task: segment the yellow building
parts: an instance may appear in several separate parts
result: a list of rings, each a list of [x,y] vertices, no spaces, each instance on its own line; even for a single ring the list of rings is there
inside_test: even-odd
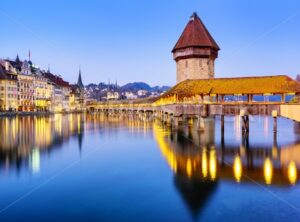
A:
[[[17,75],[13,68],[9,66],[10,65],[4,62],[1,62],[0,65],[0,110],[5,111],[16,111],[18,106],[18,92]]]
[[[35,73],[34,74],[34,103],[36,111],[49,111],[51,106],[52,89],[53,89],[52,85],[49,83],[48,82],[47,78],[44,77],[38,68],[34,68]]]
[[[34,111],[35,107],[34,100],[34,76],[30,75],[20,74],[18,76],[19,96],[19,106],[18,110],[21,111]]]
[[[71,88],[69,84],[69,83],[64,80],[59,76],[53,74],[48,71],[43,74],[43,76],[49,81],[48,88],[50,93],[50,89],[52,90],[51,105],[50,111],[55,112],[66,112],[70,111],[70,96]],[[52,88],[51,86],[50,84],[52,84]]]

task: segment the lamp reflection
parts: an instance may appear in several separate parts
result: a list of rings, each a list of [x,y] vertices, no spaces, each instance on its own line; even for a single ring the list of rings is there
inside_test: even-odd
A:
[[[31,168],[33,173],[36,174],[34,173],[39,173],[40,169],[40,152],[38,148],[34,148],[33,150],[32,148],[31,155]]]
[[[209,171],[211,180],[215,180],[216,179],[217,171],[217,162],[216,151],[214,150],[210,150],[209,157]]]
[[[287,170],[289,182],[293,185],[296,183],[297,179],[297,169],[296,165],[294,161],[291,161],[288,166],[288,172]]]
[[[266,184],[270,185],[272,181],[273,171],[273,165],[270,159],[268,158],[267,158],[264,163],[264,168],[263,166],[264,172],[264,176]]]
[[[205,147],[202,151],[202,175],[205,179],[207,176],[208,172],[208,168],[207,153],[206,149]]]
[[[34,173],[39,173],[43,153],[51,151],[53,147],[58,147],[73,136],[77,136],[82,140],[84,127],[82,126],[83,118],[83,114],[78,114],[76,119],[71,117],[74,115],[67,115],[55,114],[57,115],[43,116],[21,116],[6,118],[0,118],[0,138],[5,138],[0,144],[0,168],[2,164],[7,168],[17,166],[16,170],[19,170],[22,164],[26,162],[26,166]],[[77,124],[73,124],[77,121]]]
[[[189,178],[190,177],[192,176],[192,163],[190,158],[189,157],[186,163],[186,172]]]
[[[237,155],[236,157],[235,155],[233,167],[234,176],[237,182],[239,183],[241,181],[242,173],[242,162],[240,156]]]

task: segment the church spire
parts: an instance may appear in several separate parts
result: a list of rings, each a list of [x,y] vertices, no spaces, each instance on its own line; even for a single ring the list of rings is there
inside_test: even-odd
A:
[[[81,68],[79,68],[79,73],[77,85],[81,88],[84,88],[84,86],[82,82],[81,73]]]
[[[17,54],[15,61],[18,63],[20,63],[19,55]]]

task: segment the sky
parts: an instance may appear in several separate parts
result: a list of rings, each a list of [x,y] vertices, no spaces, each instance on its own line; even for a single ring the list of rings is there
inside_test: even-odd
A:
[[[49,65],[51,72],[62,76],[68,81],[72,83],[77,81],[79,67],[81,67],[84,84],[104,82],[117,82],[121,85],[130,82],[142,81],[153,85],[174,85],[176,80],[176,66],[172,56],[171,51],[193,12],[196,11],[220,47],[219,56],[216,61],[216,72],[215,77],[227,77],[273,75],[285,74],[294,77],[300,72],[300,0],[163,0],[28,0],[24,1],[14,0],[0,0],[0,58],[15,58],[17,53],[23,59],[27,59],[29,49],[31,53],[31,60],[45,70]]]

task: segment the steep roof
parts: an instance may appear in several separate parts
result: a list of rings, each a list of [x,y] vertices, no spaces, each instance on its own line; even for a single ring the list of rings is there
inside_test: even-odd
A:
[[[57,85],[65,87],[70,87],[70,86],[69,82],[68,82],[64,80],[59,76],[53,74],[49,72],[47,72],[43,73],[44,76],[51,81]]]
[[[235,94],[265,94],[270,93],[274,94],[289,93],[300,93],[300,83],[287,76],[283,75],[276,76],[249,77],[229,78],[203,79],[190,80],[186,80],[178,84],[172,88],[160,97],[177,94],[179,97],[208,94],[234,95]]]
[[[84,86],[82,82],[81,74],[81,70],[80,68],[79,73],[77,84],[80,88],[84,88]]]
[[[6,73],[4,68],[0,63],[0,81],[2,79],[6,79]]]
[[[190,19],[183,32],[172,51],[173,52],[179,49],[180,49],[191,47],[210,47],[216,50],[220,50],[219,46],[217,44],[210,34],[209,32],[199,17],[196,13],[192,13],[194,14],[190,17]]]

